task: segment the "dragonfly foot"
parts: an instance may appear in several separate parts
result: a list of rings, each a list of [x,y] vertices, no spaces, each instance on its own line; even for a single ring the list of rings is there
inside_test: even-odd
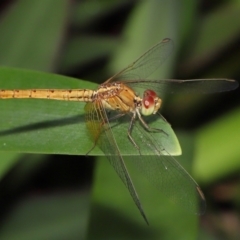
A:
[[[149,129],[150,132],[159,132],[164,133],[168,138],[169,135],[162,129],[154,128]]]

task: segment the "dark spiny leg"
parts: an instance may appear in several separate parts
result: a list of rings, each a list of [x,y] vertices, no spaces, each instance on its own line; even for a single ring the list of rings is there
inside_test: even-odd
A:
[[[115,116],[108,119],[109,122],[117,119],[125,115],[125,113],[120,113]]]
[[[162,114],[158,113],[157,113],[164,121],[170,125],[171,125]]]
[[[149,126],[143,119],[140,113],[138,112],[140,111],[137,111],[138,117],[142,124],[145,128],[147,130],[150,132],[161,132],[165,134],[167,137],[168,135],[164,130],[156,128],[153,128],[149,127]]]
[[[140,149],[139,147],[134,140],[131,134],[132,132],[134,122],[136,117],[136,113],[134,112],[129,125],[128,132],[128,136],[130,140],[134,146],[139,152],[140,156],[141,154]]]

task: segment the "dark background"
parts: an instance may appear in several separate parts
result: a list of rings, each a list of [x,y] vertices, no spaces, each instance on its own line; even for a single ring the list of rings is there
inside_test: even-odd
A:
[[[0,196],[1,208],[0,239],[7,239],[210,239],[240,239],[240,223],[239,214],[240,192],[239,172],[240,168],[239,131],[240,116],[239,111],[239,89],[231,92],[200,96],[186,95],[176,95],[166,96],[161,114],[166,118],[176,132],[184,154],[178,159],[197,181],[206,195],[207,211],[203,216],[188,215],[176,206],[169,206],[167,201],[160,199],[158,192],[136,173],[136,183],[150,224],[149,228],[143,221],[124,186],[120,181],[114,171],[105,159],[96,160],[92,157],[64,155],[44,155],[17,153],[17,149],[12,152],[0,152]],[[174,0],[170,1],[135,1],[115,0],[111,1],[89,0],[85,1],[55,0],[28,0],[8,1],[0,1],[0,65],[57,73],[91,81],[99,84],[113,74],[129,64],[154,44],[167,36],[175,42],[174,52],[169,59],[152,78],[172,78],[181,79],[204,78],[223,78],[240,79],[240,1],[233,0],[211,1]]]

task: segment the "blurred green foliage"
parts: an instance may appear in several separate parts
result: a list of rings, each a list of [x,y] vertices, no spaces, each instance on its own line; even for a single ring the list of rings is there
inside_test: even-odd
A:
[[[184,154],[176,159],[196,178],[206,195],[208,208],[206,214],[202,217],[187,214],[180,207],[173,205],[158,192],[134,169],[130,168],[135,184],[150,222],[150,227],[145,225],[125,188],[111,166],[103,158],[97,161],[91,193],[89,186],[92,169],[88,166],[92,159],[57,155],[52,159],[46,155],[31,155],[22,153],[50,153],[81,154],[92,147],[84,128],[83,104],[76,103],[20,100],[1,101],[0,164],[0,200],[2,204],[0,239],[181,239],[239,239],[239,209],[240,197],[239,172],[240,168],[239,131],[239,90],[233,92],[217,94],[210,96],[167,96],[161,112],[175,129]],[[239,79],[240,39],[240,0],[216,1],[165,0],[159,1],[150,1],[90,0],[85,1],[29,0],[5,1],[1,8],[0,27],[0,66],[24,68],[29,70],[14,70],[10,68],[0,68],[0,88],[94,88],[105,79],[129,64],[152,45],[166,37],[172,38],[175,44],[175,50],[168,60],[151,78],[230,78]],[[32,72],[28,69],[54,72],[95,82],[77,81],[63,76]],[[103,155],[96,147],[92,155]],[[43,121],[43,125],[35,124],[39,119]],[[53,147],[51,138],[56,140]]]

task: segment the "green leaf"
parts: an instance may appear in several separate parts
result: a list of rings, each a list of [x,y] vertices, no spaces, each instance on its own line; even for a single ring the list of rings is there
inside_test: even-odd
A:
[[[65,26],[65,22],[67,18],[69,1],[65,0],[61,1],[49,0],[44,0],[40,1],[36,0],[20,0],[12,4],[1,20],[0,25],[0,65],[10,66],[48,71],[52,70],[54,66],[53,62],[56,58],[61,41],[61,37],[63,34],[63,30]]]
[[[240,140],[240,136],[238,133],[240,118],[240,113],[238,108],[236,110],[221,118],[203,127],[197,131],[196,140],[196,155],[194,167],[194,174],[199,181],[206,183],[212,182],[229,174],[236,171],[236,169],[240,169],[240,163],[239,159],[240,151],[239,144]]]
[[[217,59],[219,59],[220,53],[225,51],[233,44],[236,39],[238,39],[240,28],[239,14],[240,10],[240,0],[231,0],[225,2],[218,7],[213,10],[208,12],[199,22],[199,26],[196,26],[197,31],[197,35],[194,39],[194,44],[186,60],[182,64],[182,70],[188,74],[194,74],[194,71],[198,72],[198,69],[204,69],[204,66]],[[221,76],[225,72],[226,76],[238,71],[239,54],[237,49],[232,57],[227,56],[227,57],[215,67],[210,68],[209,72],[206,77],[212,77]],[[191,49],[189,45],[187,50]],[[238,58],[235,57],[237,53]]]
[[[88,140],[85,126],[83,108],[85,103],[73,102],[54,101],[48,100],[16,99],[10,99],[8,100],[0,100],[0,108],[2,112],[0,120],[1,133],[0,142],[0,149],[6,151],[28,152],[35,153],[45,153],[86,154],[94,143]],[[94,88],[95,84],[58,75],[23,70],[0,68],[0,84],[1,88],[6,89],[51,88]]]
[[[209,12],[204,19],[203,19],[199,28],[199,34],[196,43],[196,47],[192,53],[199,58],[205,58],[205,55],[213,54],[217,52],[226,45],[231,43],[233,39],[238,37],[239,33],[240,26],[240,22],[238,21],[239,17],[240,5],[240,0],[233,1],[229,1],[225,4],[223,4],[214,11]]]
[[[2,112],[0,120],[0,151],[12,151],[32,153],[37,153],[78,154],[84,155],[94,146],[90,139],[85,125],[84,110],[84,103],[80,102],[62,101],[31,99],[0,99],[0,108]],[[0,85],[2,89],[25,89],[46,88],[69,89],[95,89],[96,85],[92,83],[58,75],[22,70],[4,68],[0,68]],[[170,125],[160,119],[157,126],[152,127],[162,128],[168,135],[162,144],[168,151],[174,155],[181,155],[181,149],[177,139]],[[130,142],[127,137],[128,123],[113,129],[114,135],[123,154],[138,154],[138,150],[132,145],[128,146]],[[102,152],[96,148],[89,154],[94,155],[102,155]],[[159,141],[164,139],[160,133]]]

